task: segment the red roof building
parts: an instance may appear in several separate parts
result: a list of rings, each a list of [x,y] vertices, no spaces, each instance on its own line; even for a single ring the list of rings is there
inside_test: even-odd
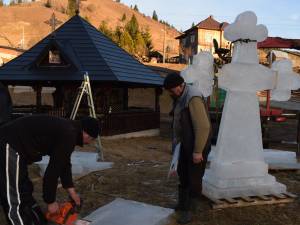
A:
[[[261,42],[258,42],[258,48],[291,48],[292,44],[292,42],[290,40],[281,38],[279,37],[268,37],[268,38]]]

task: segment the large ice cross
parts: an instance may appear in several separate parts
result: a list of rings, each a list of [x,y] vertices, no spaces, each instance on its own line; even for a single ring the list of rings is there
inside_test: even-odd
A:
[[[275,72],[270,69],[259,64],[259,60],[257,54],[257,41],[263,41],[267,36],[267,28],[263,25],[257,25],[257,18],[254,12],[247,11],[237,16],[236,21],[225,28],[224,36],[228,40],[234,42],[233,54],[231,63],[224,65],[220,72],[219,81],[219,86],[227,91],[219,133],[216,148],[209,169],[206,170],[203,180],[203,194],[210,198],[218,199],[222,198],[271,194],[276,194],[286,192],[286,186],[276,181],[275,177],[268,174],[268,165],[264,162],[259,109],[259,104],[256,91],[275,89],[273,93],[283,90],[280,83],[286,79],[277,79]],[[281,69],[286,67],[279,66],[278,74],[285,75],[288,70],[284,71]],[[283,85],[286,92],[292,90],[287,85]],[[292,78],[299,81],[299,77]]]

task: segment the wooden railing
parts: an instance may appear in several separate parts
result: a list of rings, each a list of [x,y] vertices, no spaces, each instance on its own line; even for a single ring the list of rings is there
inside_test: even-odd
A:
[[[107,136],[127,133],[140,131],[150,129],[156,129],[160,127],[160,116],[159,112],[154,112],[148,111],[150,112],[131,112],[113,113],[105,115],[102,121],[102,136]]]
[[[101,135],[106,136],[122,134],[139,131],[151,129],[156,129],[160,127],[160,113],[152,111],[144,110],[146,111],[125,111],[117,113],[103,114],[99,119],[101,122]],[[60,108],[44,107],[39,110],[32,106],[21,106],[19,107],[14,107],[14,118],[15,118],[27,115],[38,114],[46,114],[54,116],[63,117],[68,117],[64,109]]]

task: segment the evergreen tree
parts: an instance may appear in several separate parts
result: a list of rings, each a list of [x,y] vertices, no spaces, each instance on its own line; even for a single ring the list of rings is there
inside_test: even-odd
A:
[[[89,23],[91,23],[89,17],[88,16],[84,16],[84,19]]]
[[[136,5],[135,4],[133,9],[138,12],[139,12],[138,6]]]
[[[153,50],[153,46],[151,38],[151,36],[148,26],[145,31],[142,32],[142,34],[145,44],[146,50],[145,54],[149,56],[150,52]]]
[[[120,47],[121,47],[127,51],[128,52],[132,54],[134,53],[134,42],[131,37],[128,31],[125,30],[122,34],[120,40]]]
[[[121,20],[123,23],[126,19],[126,14],[124,13],[121,19]]]
[[[158,21],[158,17],[156,11],[154,10],[153,12],[152,19],[156,21]]]
[[[191,28],[192,27],[196,26],[195,25],[193,21]]]
[[[143,37],[141,33],[139,32],[138,31],[136,39],[134,45],[135,43],[135,53],[141,57],[145,55],[146,55],[146,45]]]
[[[116,44],[117,43],[121,48],[121,39],[123,32],[121,27],[119,26],[117,26],[114,32],[113,36],[114,37],[113,40]]]
[[[129,53],[142,57],[146,55],[149,55],[153,48],[149,27],[142,31],[139,30],[139,24],[134,14],[130,20],[126,23],[124,27],[118,26],[113,30],[109,28],[106,21],[102,21],[98,29],[100,31],[108,37],[114,42]],[[122,18],[124,18],[124,14]]]
[[[108,26],[106,21],[102,21],[98,29],[100,31],[105,35],[111,39],[113,40],[113,33],[112,31]]]
[[[76,0],[68,0],[68,4],[67,15],[68,13],[69,17],[73,17],[76,13],[77,6],[76,5]]]
[[[137,20],[135,16],[136,15],[132,15],[132,16],[129,22],[126,24],[125,29],[129,34],[134,42],[137,38],[137,34],[139,33],[139,25]]]
[[[45,2],[45,7],[50,8],[52,7],[51,2],[50,0],[47,0],[46,4]]]

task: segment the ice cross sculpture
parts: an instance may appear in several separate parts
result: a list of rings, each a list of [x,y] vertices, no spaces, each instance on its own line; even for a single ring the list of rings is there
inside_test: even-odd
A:
[[[209,52],[203,51],[194,56],[192,65],[189,65],[185,70],[181,71],[181,75],[184,79],[186,83],[192,84],[193,88],[198,90],[203,97],[207,97],[211,95],[212,93],[213,85],[214,71],[213,62],[214,64],[214,59],[211,53]]]
[[[276,84],[275,88],[271,91],[271,96],[272,100],[281,101],[286,101],[290,99],[291,95],[291,90],[295,90],[300,88],[300,77],[297,73],[293,72],[292,66],[292,62],[288,59],[284,59],[273,62],[272,66],[272,70],[275,71],[276,75]]]
[[[275,72],[268,68],[259,64],[257,52],[257,42],[262,41],[267,37],[267,28],[263,25],[257,25],[257,17],[252,11],[247,11],[238,15],[234,22],[225,28],[224,35],[226,39],[234,43],[233,55],[231,63],[223,66],[220,72],[219,81],[219,86],[227,91],[219,132],[217,143],[209,169],[206,170],[203,180],[203,194],[213,199],[284,193],[286,190],[286,186],[277,182],[274,176],[268,174],[268,165],[264,162],[259,109],[259,101],[255,92],[275,88],[276,84],[276,77]]]

